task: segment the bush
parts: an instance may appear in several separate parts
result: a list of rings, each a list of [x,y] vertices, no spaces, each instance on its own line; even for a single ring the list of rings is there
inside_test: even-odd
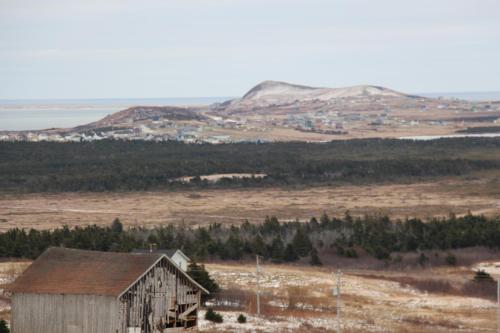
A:
[[[313,266],[322,266],[322,263],[319,257],[316,249],[314,247],[311,252],[310,264]]]
[[[490,282],[494,282],[494,281],[490,274],[486,272],[483,270],[479,270],[475,272],[474,281],[477,282],[484,282],[488,283]]]
[[[206,313],[205,315],[205,319],[212,322],[217,323],[221,323],[223,322],[223,318],[222,315],[216,312],[211,308],[209,308]]]
[[[237,319],[238,323],[242,324],[247,322],[247,320],[246,316],[245,316],[242,314],[240,314]]]
[[[0,333],[10,333],[10,329],[7,326],[7,324],[5,320],[1,319],[0,322]]]
[[[421,253],[418,259],[418,261],[419,265],[423,267],[426,266],[429,261],[429,258],[423,253]]]
[[[457,262],[457,260],[456,256],[451,253],[449,253],[446,257],[445,259],[446,263],[450,266],[456,266]]]
[[[345,256],[348,258],[358,258],[358,255],[355,249],[353,248],[348,248],[345,252]]]

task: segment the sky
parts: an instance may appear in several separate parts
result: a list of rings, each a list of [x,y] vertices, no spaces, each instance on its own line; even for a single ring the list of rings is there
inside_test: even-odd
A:
[[[301,0],[62,0],[0,0],[0,99],[107,98],[135,98],[217,96],[240,96],[260,81],[275,80],[315,86],[338,87],[362,84],[374,84],[410,93],[426,92],[499,91],[500,87],[500,0]]]

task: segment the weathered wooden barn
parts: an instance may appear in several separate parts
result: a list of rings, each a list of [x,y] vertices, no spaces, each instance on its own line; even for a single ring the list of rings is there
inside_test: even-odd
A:
[[[9,289],[12,295],[12,333],[31,333],[40,332],[63,333],[136,333],[177,332],[194,329],[197,325],[197,316],[202,292],[209,293],[174,264],[166,255],[158,253],[135,254],[87,251],[63,248],[49,248],[19,277]]]

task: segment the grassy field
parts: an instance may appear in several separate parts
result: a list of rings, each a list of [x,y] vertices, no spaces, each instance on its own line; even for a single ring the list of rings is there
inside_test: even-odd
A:
[[[454,286],[459,286],[469,280],[473,274],[467,266],[456,268],[440,268],[400,272],[394,271],[344,270],[342,276],[341,308],[342,332],[404,332],[408,333],[427,332],[494,332],[496,328],[495,323],[495,303],[490,300],[463,295],[450,294],[440,291],[427,292],[404,282],[411,276],[421,283],[442,280],[448,281]],[[251,265],[210,264],[206,267],[216,279],[227,291],[221,293],[220,299],[232,302],[222,302],[218,307],[225,319],[225,323],[219,325],[202,321],[203,331],[232,332],[248,332],[252,331],[269,332],[336,332],[336,299],[332,294],[332,289],[336,286],[335,277],[330,269],[314,269],[309,267],[264,265],[260,281],[262,293],[262,319],[255,316],[255,290],[256,286],[255,267]],[[239,313],[243,313],[249,318],[247,324],[238,324],[236,320]]]
[[[194,225],[201,225],[214,222],[229,224],[239,224],[247,219],[251,222],[262,222],[266,215],[276,216],[281,220],[308,219],[313,216],[319,217],[324,211],[331,215],[342,215],[348,210],[352,215],[371,214],[386,214],[393,217],[413,217],[446,216],[452,212],[459,215],[469,212],[490,215],[500,214],[500,178],[498,172],[483,172],[467,176],[446,178],[434,181],[405,184],[352,185],[308,187],[275,187],[271,188],[183,190],[162,192],[86,193],[68,193],[8,194],[0,195],[0,231],[16,227],[25,228],[50,229],[64,225],[72,226],[94,224],[107,225],[117,216],[126,226],[141,225],[151,226],[168,223]]]

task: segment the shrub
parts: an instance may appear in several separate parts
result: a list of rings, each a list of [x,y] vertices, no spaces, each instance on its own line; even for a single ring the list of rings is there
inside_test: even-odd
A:
[[[426,266],[429,261],[429,258],[423,253],[421,253],[418,260],[419,265],[423,267]]]
[[[216,312],[211,308],[209,308],[205,314],[205,319],[212,322],[217,323],[221,323],[223,322],[223,318],[222,315]]]
[[[5,320],[1,319],[0,322],[0,333],[9,333],[10,331]]]
[[[494,281],[490,274],[486,272],[483,270],[479,270],[475,272],[474,281],[477,282],[494,282]]]
[[[247,319],[246,316],[245,316],[242,314],[240,314],[237,319],[238,323],[240,323],[241,324],[246,323]]]
[[[345,252],[345,256],[348,258],[358,258],[358,255],[355,249],[353,248],[348,248]]]
[[[313,266],[322,266],[322,263],[315,248],[313,248],[311,252],[310,264]]]
[[[451,253],[449,253],[446,257],[445,259],[446,263],[450,266],[456,266],[457,262],[457,260],[456,256]]]

